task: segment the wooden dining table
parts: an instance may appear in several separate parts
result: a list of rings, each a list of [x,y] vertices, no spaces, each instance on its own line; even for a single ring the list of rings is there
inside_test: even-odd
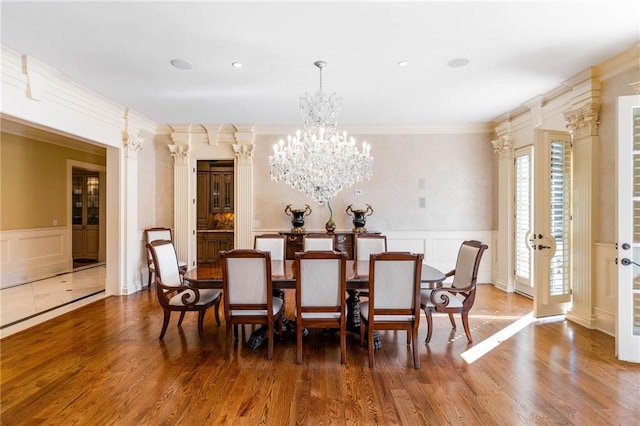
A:
[[[347,309],[347,330],[354,332],[359,332],[360,322],[360,291],[369,289],[369,261],[347,260],[347,270],[346,283],[349,296],[346,301]],[[223,285],[222,269],[220,264],[202,264],[186,272],[183,279],[192,287],[222,289]],[[295,269],[293,260],[271,260],[272,283],[275,290],[296,289]],[[444,273],[433,266],[423,263],[421,277],[421,289],[433,289],[441,286],[446,277]],[[263,340],[261,331],[254,332],[247,345],[253,348],[259,347]],[[295,330],[294,321],[287,320],[284,327]],[[374,341],[374,348],[378,349],[382,346],[378,337]]]

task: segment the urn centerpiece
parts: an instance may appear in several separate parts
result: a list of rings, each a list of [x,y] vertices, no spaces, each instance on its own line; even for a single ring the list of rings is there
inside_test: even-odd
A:
[[[312,213],[310,206],[306,204],[304,209],[292,209],[290,204],[285,207],[285,213],[292,218],[291,221],[293,227],[291,232],[296,233],[305,233],[304,222],[304,218]]]
[[[346,212],[348,215],[353,217],[353,226],[354,224],[353,233],[362,233],[366,232],[366,227],[365,229],[366,221],[366,217],[370,216],[373,212],[373,209],[368,203],[366,209],[353,209],[351,204],[347,207]]]

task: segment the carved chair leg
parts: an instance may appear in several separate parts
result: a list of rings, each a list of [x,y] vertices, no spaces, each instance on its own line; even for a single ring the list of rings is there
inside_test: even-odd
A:
[[[449,313],[449,318],[453,329],[455,329],[457,328],[454,317],[452,313]]]
[[[204,341],[203,325],[204,321],[205,313],[205,309],[201,309],[198,313],[198,330],[199,336],[201,341]]]
[[[268,361],[273,359],[274,337],[274,325],[271,321],[268,325],[268,352],[267,357]]]
[[[373,327],[368,325],[367,330],[367,336],[368,346],[367,344],[369,363],[369,367],[372,368],[374,367],[374,351],[375,351],[373,339]],[[361,326],[362,328],[362,324],[361,322]]]
[[[417,369],[421,368],[420,367],[419,347],[415,344],[417,341],[417,327],[413,327],[411,331],[413,343],[412,345],[413,353],[414,368]]]
[[[343,315],[342,322],[340,328],[340,337],[341,357],[341,364],[345,364],[346,362],[346,317],[345,319]]]
[[[214,311],[215,315],[215,319],[218,327],[220,327],[221,323],[219,313],[220,300],[218,300],[215,304],[215,309]]]
[[[181,311],[179,320],[177,325],[178,325],[179,328],[182,324],[186,311]]]
[[[226,331],[225,352],[225,360],[229,360],[230,359],[232,340],[232,327],[236,332],[236,337],[237,335],[237,325],[233,325],[232,326],[231,321],[227,321],[226,324]]]
[[[424,312],[427,320],[427,336],[425,342],[425,343],[429,343],[432,336],[433,326],[433,320],[431,315],[431,311],[429,309],[425,308]]]
[[[296,321],[296,347],[297,351],[296,354],[296,360],[297,364],[301,364],[302,362],[302,333],[303,335],[302,328],[303,330],[302,322],[300,318]]]
[[[164,313],[163,323],[159,339],[160,340],[162,340],[166,332],[169,323],[171,312],[170,310],[166,309],[165,308]]]
[[[466,312],[461,314],[462,318],[463,326],[469,343],[472,343],[473,341],[470,330],[468,322],[468,312]]]

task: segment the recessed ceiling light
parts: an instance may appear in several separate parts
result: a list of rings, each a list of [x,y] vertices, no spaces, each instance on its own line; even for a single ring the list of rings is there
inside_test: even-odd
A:
[[[456,58],[447,62],[448,67],[456,68],[466,66],[469,62],[469,60],[465,58]]]
[[[397,62],[397,65],[400,67],[404,67],[408,65],[410,63],[406,60],[401,60]]]
[[[232,62],[232,66],[235,68],[242,68],[243,66],[243,64],[239,62]]]
[[[172,59],[170,62],[172,66],[179,69],[188,70],[192,69],[193,65],[189,62],[181,59]]]

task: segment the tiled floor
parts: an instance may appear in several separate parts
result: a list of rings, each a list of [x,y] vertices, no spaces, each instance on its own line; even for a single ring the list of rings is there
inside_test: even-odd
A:
[[[0,290],[0,338],[9,335],[98,299],[105,297],[105,286],[106,266],[101,264],[54,277]]]

